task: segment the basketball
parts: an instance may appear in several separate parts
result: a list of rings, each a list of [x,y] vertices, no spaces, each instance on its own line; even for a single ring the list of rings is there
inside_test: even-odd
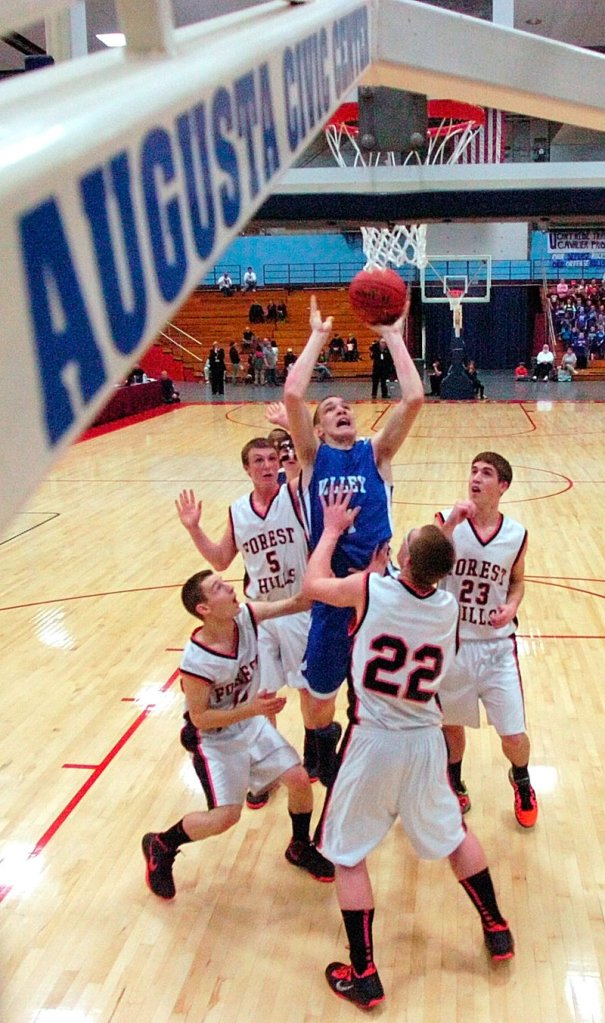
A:
[[[401,315],[405,307],[407,288],[405,283],[394,270],[375,268],[371,270],[362,270],[353,279],[349,288],[349,299],[352,307],[362,321],[370,325],[389,325],[394,323]]]

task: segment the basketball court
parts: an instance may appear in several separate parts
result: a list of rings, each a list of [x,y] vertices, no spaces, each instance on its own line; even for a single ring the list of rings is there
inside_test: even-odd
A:
[[[22,359],[24,385],[2,409],[3,578],[0,665],[3,680],[2,805],[0,840],[0,1017],[4,1023],[290,1023],[349,1020],[357,1010],[331,995],[322,973],[328,961],[347,957],[334,886],[318,884],[283,859],[290,832],[284,793],[274,793],[263,811],[244,811],[239,825],[216,839],[186,846],[175,864],[177,899],[165,904],[146,888],[139,838],[204,805],[198,782],[178,739],[182,709],[177,667],[193,622],[179,604],[180,585],[201,563],[173,508],[180,489],[192,487],[203,500],[203,525],[213,537],[223,532],[228,504],[250,487],[238,455],[245,440],[268,431],[261,401],[197,401],[179,407],[76,443],[79,434],[190,286],[275,185],[277,152],[293,160],[312,131],[266,105],[277,93],[285,55],[304,39],[338,39],[332,81],[351,86],[368,67],[421,92],[446,84],[458,100],[516,107],[536,105],[548,116],[605,127],[603,57],[567,53],[578,72],[573,101],[557,81],[532,80],[529,43],[515,36],[515,48],[491,25],[479,26],[485,46],[474,66],[458,19],[403,0],[309,4],[291,10],[275,2],[237,22],[230,16],[172,39],[164,4],[151,5],[147,21],[123,0],[125,26],[143,59],[132,65],[115,55],[50,70],[57,94],[32,75],[7,123],[15,144],[0,163],[3,255],[7,257],[1,311],[15,344],[10,359]],[[496,969],[485,958],[479,919],[445,863],[418,863],[398,826],[370,860],[378,914],[374,943],[387,998],[375,1017],[399,1023],[599,1023],[605,1018],[603,913],[605,713],[602,678],[605,584],[601,551],[605,464],[601,394],[585,385],[510,384],[513,401],[426,403],[394,465],[395,538],[464,495],[471,457],[494,448],[513,464],[514,481],[501,506],[530,530],[526,588],[518,637],[540,818],[534,832],[522,832],[515,823],[505,764],[492,728],[470,734],[464,774],[474,803],[468,821],[485,846],[500,899],[516,938],[516,959]],[[253,66],[253,82],[265,99],[264,181],[254,181],[243,135],[237,142],[245,201],[230,225],[222,221],[205,256],[202,222],[185,224],[183,259],[172,263],[152,229],[154,198],[146,189],[151,165],[169,174],[170,154],[193,152],[187,128],[204,120],[193,100],[222,105],[221,85],[245,78]],[[121,249],[120,273],[140,285],[130,306],[111,290],[111,266],[97,261],[105,231],[128,227],[128,173],[135,176],[131,246]],[[117,127],[106,76],[144,98],[163,59],[167,85],[155,108]],[[86,326],[89,352],[72,375],[39,360],[40,338],[69,339]],[[355,402],[360,434],[371,435],[389,414],[389,402]],[[298,748],[303,735],[296,700],[290,698],[279,725]],[[388,26],[405,18],[415,48],[395,54]],[[108,222],[80,219],[94,191],[107,195]],[[435,17],[446,18],[453,35],[429,48],[422,41]],[[96,113],[76,152],[77,105],[90,102]],[[16,27],[28,2],[1,4],[2,28]],[[51,134],[38,140],[44,158],[37,162],[31,111]],[[317,131],[339,105],[334,90],[312,129]],[[239,587],[243,572],[239,558],[224,576]],[[265,32],[247,49],[243,37],[262,23]],[[52,419],[52,397],[63,400],[62,417]],[[205,183],[216,199],[222,178]],[[13,86],[0,99],[8,116]],[[169,53],[178,47],[180,79]],[[199,186],[201,149],[193,159]]]

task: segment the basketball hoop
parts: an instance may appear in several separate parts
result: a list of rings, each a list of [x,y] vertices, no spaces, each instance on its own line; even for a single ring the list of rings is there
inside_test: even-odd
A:
[[[465,294],[463,290],[455,289],[447,290],[447,296],[452,314],[454,333],[457,338],[461,337],[463,316],[462,309],[462,304]]]
[[[362,149],[359,143],[359,108],[357,102],[349,102],[341,105],[324,126],[324,134],[331,152],[337,164],[341,167],[373,166],[384,165],[395,166],[395,153],[385,151],[371,151]]]
[[[486,117],[485,110],[481,107],[453,100],[429,100],[427,106],[429,125],[427,129],[427,144],[426,151],[412,150],[406,157],[403,163],[407,164],[415,158],[417,163],[428,165],[451,165],[457,163],[474,138],[485,125]]]
[[[427,265],[426,246],[427,225],[396,225],[392,228],[361,227],[363,250],[367,260],[363,270],[370,270],[377,268],[385,269],[389,263],[396,267],[406,264],[422,268]]]
[[[484,127],[486,119],[485,110],[481,107],[453,100],[428,100],[427,107],[429,124],[427,130],[426,144],[410,150],[404,158],[398,153],[391,151],[372,151],[364,148],[359,137],[359,106],[357,102],[349,102],[341,105],[324,126],[324,134],[331,152],[337,164],[342,167],[350,167],[407,164],[414,160],[420,164],[456,164],[464,152],[479,131]]]

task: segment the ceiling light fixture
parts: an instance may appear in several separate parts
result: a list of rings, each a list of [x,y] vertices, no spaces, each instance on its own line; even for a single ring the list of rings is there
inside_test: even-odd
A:
[[[102,34],[97,34],[96,38],[101,42],[108,47],[122,47],[126,45],[125,35],[122,33],[104,33]]]

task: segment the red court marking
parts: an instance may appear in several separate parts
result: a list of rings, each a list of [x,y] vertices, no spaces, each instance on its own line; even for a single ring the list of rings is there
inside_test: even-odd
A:
[[[155,704],[148,704],[98,765],[91,768],[92,774],[74,795],[38,840],[26,860],[33,859],[39,855],[76,808],[88,792],[147,718],[154,708]],[[179,671],[175,670],[161,688],[159,692],[165,692],[170,688],[179,676]],[[1,885],[0,890],[0,904],[12,890],[13,885]],[[79,766],[77,765],[63,765],[67,766]]]
[[[91,764],[62,763],[62,768],[69,769],[73,769],[94,770],[97,765]]]
[[[605,599],[605,594],[574,586],[566,585],[541,578],[529,577],[525,576],[525,581],[530,581],[539,585],[552,586],[550,587],[563,589],[574,592],[581,593],[603,599]],[[602,582],[602,580],[594,580],[597,582]]]
[[[72,601],[132,593],[149,592],[157,591],[167,589],[173,589],[182,588],[183,582],[172,584],[166,584],[158,586],[138,587],[106,592],[76,595],[31,602],[3,607],[0,607],[0,612],[14,610],[25,609],[25,608]],[[226,578],[224,581],[235,584],[240,583],[241,579]]]
[[[605,639],[605,636],[596,634],[595,635],[559,634],[544,634],[540,633],[534,634],[530,634],[516,633],[516,637],[531,640],[542,640],[546,639],[565,640],[601,640]]]
[[[563,474],[537,467],[520,466],[514,465],[515,472],[521,469],[531,473],[543,473],[556,480],[564,481],[565,486],[551,493],[524,498],[518,498],[511,496],[508,500],[502,499],[500,503],[505,505],[544,500],[556,497],[573,488],[575,482]],[[445,480],[441,477],[433,480],[417,477],[412,479],[394,479],[394,486],[412,483],[451,483],[451,480]],[[404,466],[411,468],[422,468],[427,465],[445,465],[451,467],[451,463],[417,463],[393,462],[393,469]],[[513,478],[513,486],[520,483],[527,486],[532,484],[543,485],[553,481],[548,479],[521,480]],[[393,504],[423,507],[428,506],[429,502],[421,501],[397,500],[393,497]],[[459,486],[466,491],[468,476]],[[429,506],[434,507],[436,502],[432,501]]]
[[[144,421],[158,417],[187,406],[187,403],[183,404],[160,406],[126,417],[95,426],[89,427],[78,439],[76,443],[84,442],[105,434],[113,432]]]

